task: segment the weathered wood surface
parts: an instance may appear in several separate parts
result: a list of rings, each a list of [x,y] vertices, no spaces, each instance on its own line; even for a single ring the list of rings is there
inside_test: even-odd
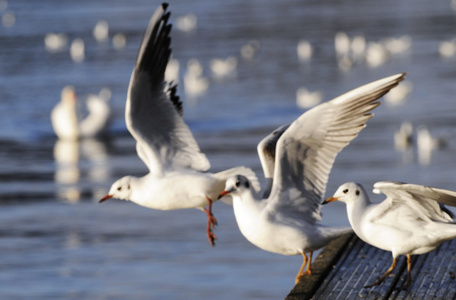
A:
[[[313,264],[312,275],[302,279],[292,290],[285,300],[310,299],[419,299],[456,299],[456,240],[444,243],[437,249],[427,254],[413,256],[412,273],[412,285],[407,289],[401,289],[407,278],[406,261],[405,257],[400,257],[396,268],[393,272],[381,285],[370,288],[364,288],[364,286],[372,283],[388,269],[392,262],[391,252],[384,251],[368,245],[360,240],[354,235],[348,235],[337,240],[327,246],[317,258]]]

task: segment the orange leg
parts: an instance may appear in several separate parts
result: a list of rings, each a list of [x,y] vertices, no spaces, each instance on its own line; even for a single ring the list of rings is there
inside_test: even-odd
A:
[[[309,257],[308,259],[306,255],[303,251],[302,255],[303,257],[303,262],[302,264],[295,280],[296,285],[302,277],[311,274],[311,263],[313,251],[309,253]],[[303,271],[306,264],[307,266],[307,268]]]
[[[213,216],[212,211],[212,200],[210,199],[206,196],[206,198],[208,202],[208,209],[204,208],[204,213],[205,211],[208,217],[207,229],[207,233],[208,239],[211,245],[211,246],[215,246],[215,242],[216,238],[215,234],[212,231],[216,224],[217,226],[217,221],[215,217]]]
[[[372,284],[364,286],[364,288],[369,288],[374,286],[377,285],[381,284],[386,277],[393,271],[396,266],[397,261],[396,258],[393,258],[393,260],[392,264],[389,269],[388,269],[384,275],[375,282]]]
[[[412,262],[411,255],[409,254],[406,255],[407,259],[407,272],[408,270],[407,277],[407,281],[405,285],[404,284],[404,288],[406,288],[410,287],[412,279],[411,278],[411,270]]]

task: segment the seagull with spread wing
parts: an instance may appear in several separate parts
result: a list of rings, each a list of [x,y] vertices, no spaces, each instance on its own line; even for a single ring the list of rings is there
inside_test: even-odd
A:
[[[171,26],[168,22],[170,15],[166,10],[168,5],[164,3],[159,6],[151,18],[141,44],[135,67],[131,76],[126,103],[125,118],[128,130],[137,141],[136,148],[138,155],[149,169],[149,173],[143,177],[125,176],[114,183],[107,194],[100,202],[113,198],[128,200],[149,208],[161,210],[169,210],[189,208],[201,208],[208,214],[207,233],[209,241],[213,246],[216,238],[212,231],[216,221],[211,210],[212,204],[223,190],[227,178],[239,173],[250,178],[256,186],[260,186],[253,171],[244,167],[238,167],[214,174],[206,172],[210,166],[208,159],[201,151],[190,130],[182,118],[182,104],[176,94],[176,85],[164,82],[164,73],[171,54],[170,39]]]
[[[355,138],[372,116],[369,112],[381,104],[377,100],[404,79],[405,74],[399,74],[381,79],[353,90],[330,101],[319,105],[307,111],[291,124],[280,127],[258,144],[258,151],[268,185],[262,196],[253,189],[250,180],[241,174],[227,180],[225,188],[220,197],[230,194],[233,198],[233,206],[236,220],[242,234],[253,244],[264,250],[285,255],[302,255],[304,260],[296,278],[296,283],[304,275],[311,273],[312,252],[324,246],[332,240],[351,231],[351,228],[328,227],[321,224],[321,215],[320,211],[330,170],[337,154]],[[303,270],[308,260],[307,269]],[[310,258],[306,256],[310,251]]]

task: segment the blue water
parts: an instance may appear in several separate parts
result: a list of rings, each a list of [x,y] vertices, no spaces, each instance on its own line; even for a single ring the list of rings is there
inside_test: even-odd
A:
[[[135,154],[135,143],[124,127],[123,112],[128,81],[143,33],[149,19],[159,2],[151,1],[36,1],[15,0],[7,2],[8,6],[0,15],[14,13],[15,23],[10,28],[0,24],[0,209],[0,299],[281,299],[293,288],[295,275],[301,263],[301,257],[288,257],[265,252],[248,243],[238,231],[231,207],[218,203],[214,208],[219,224],[215,232],[218,237],[217,246],[211,249],[205,235],[205,215],[197,210],[162,212],[119,201],[96,204],[114,180],[127,174],[142,175],[147,170]],[[426,165],[418,163],[416,151],[402,153],[394,149],[393,133],[405,119],[416,125],[425,124],[435,136],[454,132],[456,109],[455,97],[456,59],[439,57],[439,42],[456,37],[456,15],[448,1],[407,0],[403,1],[218,1],[201,0],[170,2],[173,23],[177,16],[193,13],[198,17],[197,30],[191,34],[173,30],[173,55],[181,62],[181,76],[189,58],[198,58],[203,64],[211,85],[206,94],[191,101],[186,98],[181,84],[179,92],[184,102],[184,118],[216,171],[245,164],[261,174],[255,146],[274,127],[292,121],[304,111],[295,104],[296,91],[301,85],[313,90],[323,90],[326,101],[357,86],[392,74],[408,71],[407,80],[413,83],[413,90],[406,102],[398,106],[382,105],[357,139],[338,156],[328,183],[327,196],[345,181],[358,181],[369,189],[375,181],[392,180],[423,184],[454,190],[456,144],[452,143],[446,149],[434,151]],[[92,140],[74,144],[60,144],[54,136],[49,119],[50,111],[59,99],[62,86],[72,84],[81,98],[106,86],[113,90],[112,104],[115,116],[107,140]],[[343,30],[350,36],[364,35],[369,42],[408,34],[413,40],[411,51],[391,57],[377,68],[358,63],[350,71],[340,71],[334,53],[334,35]],[[47,32],[65,33],[70,41],[79,37],[85,41],[86,57],[80,64],[72,61],[67,48],[55,53],[46,52],[44,37]],[[240,58],[236,75],[226,80],[214,80],[207,67],[211,58],[223,58],[230,55]],[[123,50],[115,50],[110,42],[98,43],[92,36],[92,28],[101,18],[109,22],[110,37],[119,32],[125,34],[128,42]],[[295,47],[300,39],[308,39],[316,47],[311,61],[305,64],[298,61]],[[331,224],[347,224],[344,205],[334,205],[324,209],[324,218]],[[252,61],[240,57],[240,47],[253,39],[260,41],[261,49]],[[64,147],[67,158],[55,157],[54,150]]]

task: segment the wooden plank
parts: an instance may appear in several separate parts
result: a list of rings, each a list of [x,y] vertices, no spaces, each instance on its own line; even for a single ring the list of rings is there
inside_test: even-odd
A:
[[[331,270],[333,266],[337,261],[349,242],[354,238],[354,234],[348,234],[333,241],[321,251],[320,255],[314,261],[312,264],[312,274],[301,279],[290,292],[285,299],[288,300],[309,299],[314,293],[324,279]]]
[[[390,252],[378,249],[363,242],[353,235],[349,235],[332,242],[322,251],[313,264],[313,274],[302,278],[286,298],[287,300],[304,299],[404,299],[456,299],[456,240],[444,243],[437,249],[427,254],[412,257],[412,285],[407,289],[401,289],[407,280],[406,257],[400,257],[395,270],[381,285],[370,288],[364,288],[365,285],[370,284],[379,278],[390,266],[392,262],[392,256]]]

